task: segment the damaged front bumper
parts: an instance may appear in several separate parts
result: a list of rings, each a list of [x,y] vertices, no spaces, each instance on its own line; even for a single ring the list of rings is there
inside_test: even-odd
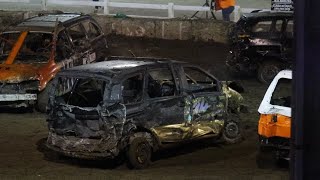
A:
[[[0,94],[0,101],[18,101],[33,100],[37,100],[37,94]]]
[[[74,136],[67,136],[59,135],[55,133],[49,132],[49,133],[46,145],[49,149],[64,155],[67,156],[76,158],[87,159],[111,159],[116,157],[117,156],[117,152],[114,147],[110,147],[110,145],[105,141],[107,140],[100,139],[78,138]]]

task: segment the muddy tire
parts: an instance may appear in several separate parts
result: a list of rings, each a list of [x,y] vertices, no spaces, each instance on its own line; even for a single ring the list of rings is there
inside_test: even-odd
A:
[[[138,169],[142,169],[147,167],[150,165],[151,159],[152,149],[149,143],[146,138],[142,137],[135,137],[137,138],[133,139],[127,151],[128,164],[130,168]]]
[[[239,143],[242,139],[242,135],[241,128],[239,122],[237,122],[233,120],[228,120],[230,121],[227,121],[224,127],[223,134],[222,132],[222,137],[223,141],[227,144],[232,144]]]
[[[46,108],[48,103],[49,97],[49,91],[52,87],[52,83],[50,82],[49,82],[44,90],[38,94],[37,102],[36,107],[37,110],[42,113],[46,113]]]
[[[257,74],[257,77],[259,81],[265,84],[269,84],[274,78],[281,70],[281,64],[279,62],[273,61],[265,61],[259,66]]]

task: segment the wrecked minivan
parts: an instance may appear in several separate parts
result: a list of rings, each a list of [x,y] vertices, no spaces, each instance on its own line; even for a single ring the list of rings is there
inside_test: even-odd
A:
[[[259,107],[258,111],[260,115],[258,130],[260,146],[260,150],[258,158],[262,158],[271,153],[273,162],[285,159],[285,160],[289,160],[290,141],[291,123],[291,108],[292,80],[292,70],[284,70],[279,72],[272,82],[267,90],[265,95]],[[258,162],[261,163],[269,163],[267,162]]]
[[[0,32],[0,107],[32,107],[34,104],[40,111],[45,112],[48,97],[47,87],[51,85],[51,80],[60,69],[66,69],[75,66],[91,63],[95,61],[103,60],[107,53],[107,42],[105,37],[96,21],[88,15],[61,13],[56,14],[42,14],[38,16],[27,19],[16,25],[9,27],[3,32]]]
[[[241,140],[240,120],[238,115],[243,99],[240,94],[223,84],[213,76],[196,66],[182,62],[162,59],[113,57],[106,61],[77,67],[59,72],[54,81],[49,100],[48,122],[49,132],[46,145],[49,149],[67,156],[89,159],[114,158],[122,152],[126,153],[128,161],[132,167],[140,169],[149,165],[152,152],[167,145],[208,137],[222,139],[228,143],[235,143]]]

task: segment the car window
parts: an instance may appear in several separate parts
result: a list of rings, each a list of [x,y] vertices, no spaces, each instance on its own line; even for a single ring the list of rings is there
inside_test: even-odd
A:
[[[293,20],[289,20],[287,23],[286,30],[287,37],[291,37],[292,39],[293,35]]]
[[[53,35],[50,33],[32,32],[28,32],[18,53],[14,61],[14,63],[45,63],[49,60],[51,52],[52,46]],[[18,39],[22,34],[23,33],[17,32],[13,32],[11,33],[4,33],[0,35],[0,61],[4,61],[8,56],[15,44]]]
[[[168,68],[159,68],[161,69],[157,69],[149,70],[147,74],[148,79],[148,83],[147,92],[149,97],[152,98],[163,97],[167,96],[171,96],[175,95],[175,84],[174,82],[172,73],[170,69]]]
[[[276,20],[275,22],[275,26],[274,31],[277,32],[281,32],[283,24],[283,20]]]
[[[87,33],[89,39],[94,39],[94,38],[99,36],[101,34],[98,27],[96,25],[89,21],[85,21],[84,23],[83,21],[83,25]]]
[[[210,92],[214,91],[218,91],[218,88],[217,81],[198,68],[192,67],[184,67],[184,71],[186,78],[188,87],[187,88],[188,90],[195,91]]]
[[[292,85],[292,81],[291,79],[281,78],[278,82],[276,87],[272,95],[271,102],[272,105],[275,105],[287,107],[291,107],[291,103]]]
[[[97,107],[103,100],[103,98],[105,86],[107,82],[106,82],[102,80],[92,78],[88,78],[78,79],[66,77],[61,77],[58,79],[58,83],[56,88],[55,95],[62,100],[65,104],[82,107]]]
[[[56,48],[56,61],[58,61],[58,62],[65,59],[69,58],[73,52],[72,46],[65,32],[66,31],[62,31],[58,36]]]
[[[68,29],[68,32],[73,42],[78,42],[80,40],[86,39],[86,35],[81,26],[79,25],[81,24],[77,24],[73,26]]]
[[[136,103],[141,101],[142,100],[143,92],[143,74],[141,73],[139,74],[134,76],[127,79],[123,81],[122,86],[121,85],[123,103],[125,104]]]
[[[271,20],[268,20],[264,21],[260,21],[255,24],[252,28],[252,32],[269,32],[271,28],[272,24],[272,21]]]

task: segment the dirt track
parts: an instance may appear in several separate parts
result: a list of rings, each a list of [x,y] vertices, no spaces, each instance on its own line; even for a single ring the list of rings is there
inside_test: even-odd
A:
[[[176,148],[164,150],[155,155],[153,163],[151,167],[147,169],[138,171],[130,170],[123,164],[115,166],[113,161],[86,161],[68,158],[58,158],[45,150],[43,144],[45,140],[47,132],[45,119],[45,115],[38,113],[21,113],[13,112],[9,113],[5,112],[0,113],[0,177],[28,179],[89,179],[190,179],[264,179],[273,180],[288,179],[288,168],[279,168],[259,169],[256,164],[257,137],[256,132],[256,126],[258,118],[258,114],[256,110],[262,98],[266,88],[259,83],[253,78],[238,77],[245,87],[246,92],[243,94],[247,103],[250,107],[250,113],[241,115],[244,122],[244,133],[245,139],[242,143],[234,145],[229,145],[215,144],[208,140],[196,143],[186,144]],[[132,53],[138,56],[169,57],[196,63],[202,65],[205,69],[209,70],[220,79],[229,79],[232,78],[225,73],[224,60],[227,50],[225,46],[220,44],[215,44],[193,43],[185,41],[174,41],[131,39],[117,37],[110,40],[112,55],[131,55]]]

